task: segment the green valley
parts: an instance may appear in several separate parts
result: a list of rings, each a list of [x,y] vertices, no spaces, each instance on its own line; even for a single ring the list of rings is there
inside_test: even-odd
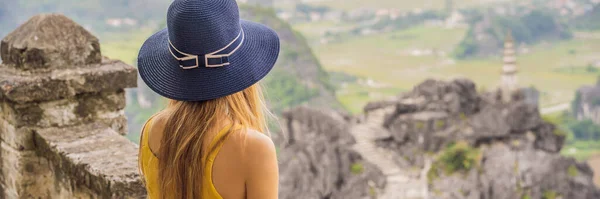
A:
[[[484,90],[496,89],[499,84],[501,68],[503,63],[500,52],[493,56],[458,59],[453,54],[467,35],[468,28],[464,26],[449,27],[438,24],[424,24],[403,29],[365,34],[346,35],[335,41],[323,42],[324,35],[333,30],[346,31],[356,27],[355,23],[343,21],[320,20],[294,23],[293,27],[306,35],[325,69],[331,72],[343,73],[360,78],[365,82],[375,82],[376,86],[358,82],[341,84],[337,96],[345,107],[355,113],[359,112],[368,101],[394,96],[397,92],[406,90],[428,78],[445,79],[464,77],[474,80]],[[600,30],[580,30],[574,29],[573,38],[565,40],[544,40],[530,44],[524,42],[517,49],[520,53],[517,58],[519,85],[526,87],[533,86],[541,91],[541,107],[570,102],[576,89],[583,85],[595,82],[599,72],[591,65],[600,59]],[[358,5],[349,3],[340,4],[336,1],[317,1],[309,5],[326,5],[333,9],[347,9],[333,4]],[[378,1],[379,5],[393,4],[394,8],[411,6],[407,1]],[[467,1],[453,1],[460,7],[476,6],[478,3]],[[442,9],[444,1],[436,2],[435,9]],[[418,2],[421,7],[429,3]]]

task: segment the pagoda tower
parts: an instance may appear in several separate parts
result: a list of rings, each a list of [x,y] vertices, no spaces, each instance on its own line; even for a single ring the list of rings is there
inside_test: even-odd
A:
[[[514,41],[512,35],[510,31],[508,31],[507,36],[505,40],[504,47],[503,60],[504,64],[502,68],[501,85],[503,100],[506,102],[510,101],[512,97],[512,93],[518,89],[517,80],[517,71],[518,73],[516,62],[516,55]]]

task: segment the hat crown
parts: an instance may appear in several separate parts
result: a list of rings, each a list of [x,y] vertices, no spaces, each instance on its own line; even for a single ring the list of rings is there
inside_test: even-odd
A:
[[[169,38],[172,44],[179,50],[186,53],[198,55],[202,55],[214,52],[226,46],[234,40],[239,34],[241,30],[238,5],[235,0],[175,0],[169,8],[167,16],[167,22]]]

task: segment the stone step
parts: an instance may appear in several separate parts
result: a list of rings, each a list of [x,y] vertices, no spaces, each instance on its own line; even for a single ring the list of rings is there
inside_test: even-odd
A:
[[[397,166],[391,159],[387,157],[375,148],[354,148],[359,151],[361,151],[359,153],[365,156],[364,158],[368,160],[375,161],[374,163],[381,163],[384,165],[389,165],[394,167],[398,167]]]
[[[387,129],[383,128],[383,116],[379,115],[372,115],[365,122],[353,127],[351,133],[354,137],[357,143],[352,147],[356,151],[367,161],[377,166],[387,177],[386,179],[388,184],[379,197],[379,199],[409,199],[424,198],[424,194],[428,186],[421,179],[409,176],[409,172],[398,166],[393,160],[392,151],[376,146],[374,142],[383,131],[387,131]]]
[[[389,176],[387,177],[387,181],[391,183],[402,183],[409,182],[411,179],[409,177],[402,175],[392,175],[394,176]]]
[[[389,187],[394,187],[396,188],[391,190],[419,190],[423,191],[422,190],[427,187],[421,185],[421,183],[417,181],[409,181],[405,183],[394,183],[395,185]]]
[[[382,150],[371,144],[362,143],[362,144],[354,147],[354,149],[360,153],[366,160],[376,165],[386,174],[395,174],[401,171],[396,164],[391,159],[385,156],[389,156],[389,151]],[[388,154],[385,153],[388,152]]]

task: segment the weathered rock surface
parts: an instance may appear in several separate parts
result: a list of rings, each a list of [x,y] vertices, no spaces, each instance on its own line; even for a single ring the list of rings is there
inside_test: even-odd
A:
[[[4,38],[0,44],[0,54],[5,65],[15,67],[22,70],[39,69],[52,69],[65,68],[100,63],[101,59],[100,45],[98,39],[82,27],[63,15],[59,14],[42,14],[33,17]]]
[[[527,87],[529,88],[522,88],[521,91],[525,100],[524,101],[529,104],[536,106],[539,106],[539,103],[540,93],[536,88],[532,87]]]
[[[367,162],[357,153],[351,149],[354,140],[348,132],[349,123],[340,115],[334,112],[321,111],[300,107],[285,112],[281,121],[283,131],[273,135],[279,148],[280,174],[280,199],[307,198],[321,199],[330,198],[370,198],[376,188],[384,186],[385,180],[383,174],[372,165]]]
[[[578,163],[573,159],[563,157],[558,153],[562,147],[565,137],[557,132],[554,125],[544,122],[541,118],[536,104],[526,101],[522,93],[515,93],[511,103],[503,103],[497,92],[478,95],[473,84],[467,80],[457,80],[450,82],[428,80],[410,92],[399,97],[396,107],[406,107],[403,102],[410,101],[419,101],[409,112],[404,108],[396,108],[396,112],[388,115],[385,121],[393,121],[389,127],[390,139],[380,142],[380,146],[393,150],[402,158],[408,160],[414,166],[423,167],[423,157],[435,158],[438,165],[432,170],[440,170],[441,177],[430,179],[429,185],[430,198],[498,198],[502,199],[526,197],[540,198],[545,194],[554,194],[565,198],[584,199],[600,197],[600,191],[593,185],[591,169],[586,164]],[[475,166],[469,169],[450,174],[444,173],[439,164],[454,164],[440,159],[440,154],[445,153],[447,145],[464,140],[480,153],[479,158],[474,158]]]
[[[56,70],[46,73],[31,73],[13,69],[9,67],[0,67],[0,99],[5,98],[11,101],[26,102],[43,101],[47,101],[73,97],[82,93],[89,93],[107,91],[116,91],[123,88],[135,87],[137,82],[137,69],[127,65],[120,61],[104,59],[102,63],[82,66],[76,68],[60,70]]]
[[[101,57],[97,39],[81,27],[64,16],[57,14],[36,16],[2,40],[1,53],[4,62],[0,64],[0,198],[143,198],[146,194],[137,167],[137,146],[121,135],[126,133],[126,119],[124,115],[125,101],[125,88],[134,87],[136,83],[136,69],[121,62]]]
[[[501,199],[526,198],[543,198],[553,194],[557,197],[589,199],[600,197],[600,193],[593,185],[591,177],[593,173],[587,164],[577,162],[573,159],[562,157],[555,154],[530,149],[524,150],[515,150],[505,144],[493,144],[495,145],[482,147],[483,157],[480,168],[434,180],[432,186],[436,193],[433,198],[486,198]]]
[[[86,125],[78,126],[70,128],[50,128],[37,131],[35,135],[36,152],[40,156],[48,159],[51,164],[48,165],[55,175],[65,177],[59,181],[75,181],[71,184],[77,189],[91,189],[100,195],[101,198],[121,198],[125,197],[140,198],[145,196],[145,190],[138,172],[137,163],[138,165],[137,157],[138,147],[133,143],[123,136],[119,134],[109,127],[100,123],[93,123]],[[50,195],[49,198],[55,197]]]

